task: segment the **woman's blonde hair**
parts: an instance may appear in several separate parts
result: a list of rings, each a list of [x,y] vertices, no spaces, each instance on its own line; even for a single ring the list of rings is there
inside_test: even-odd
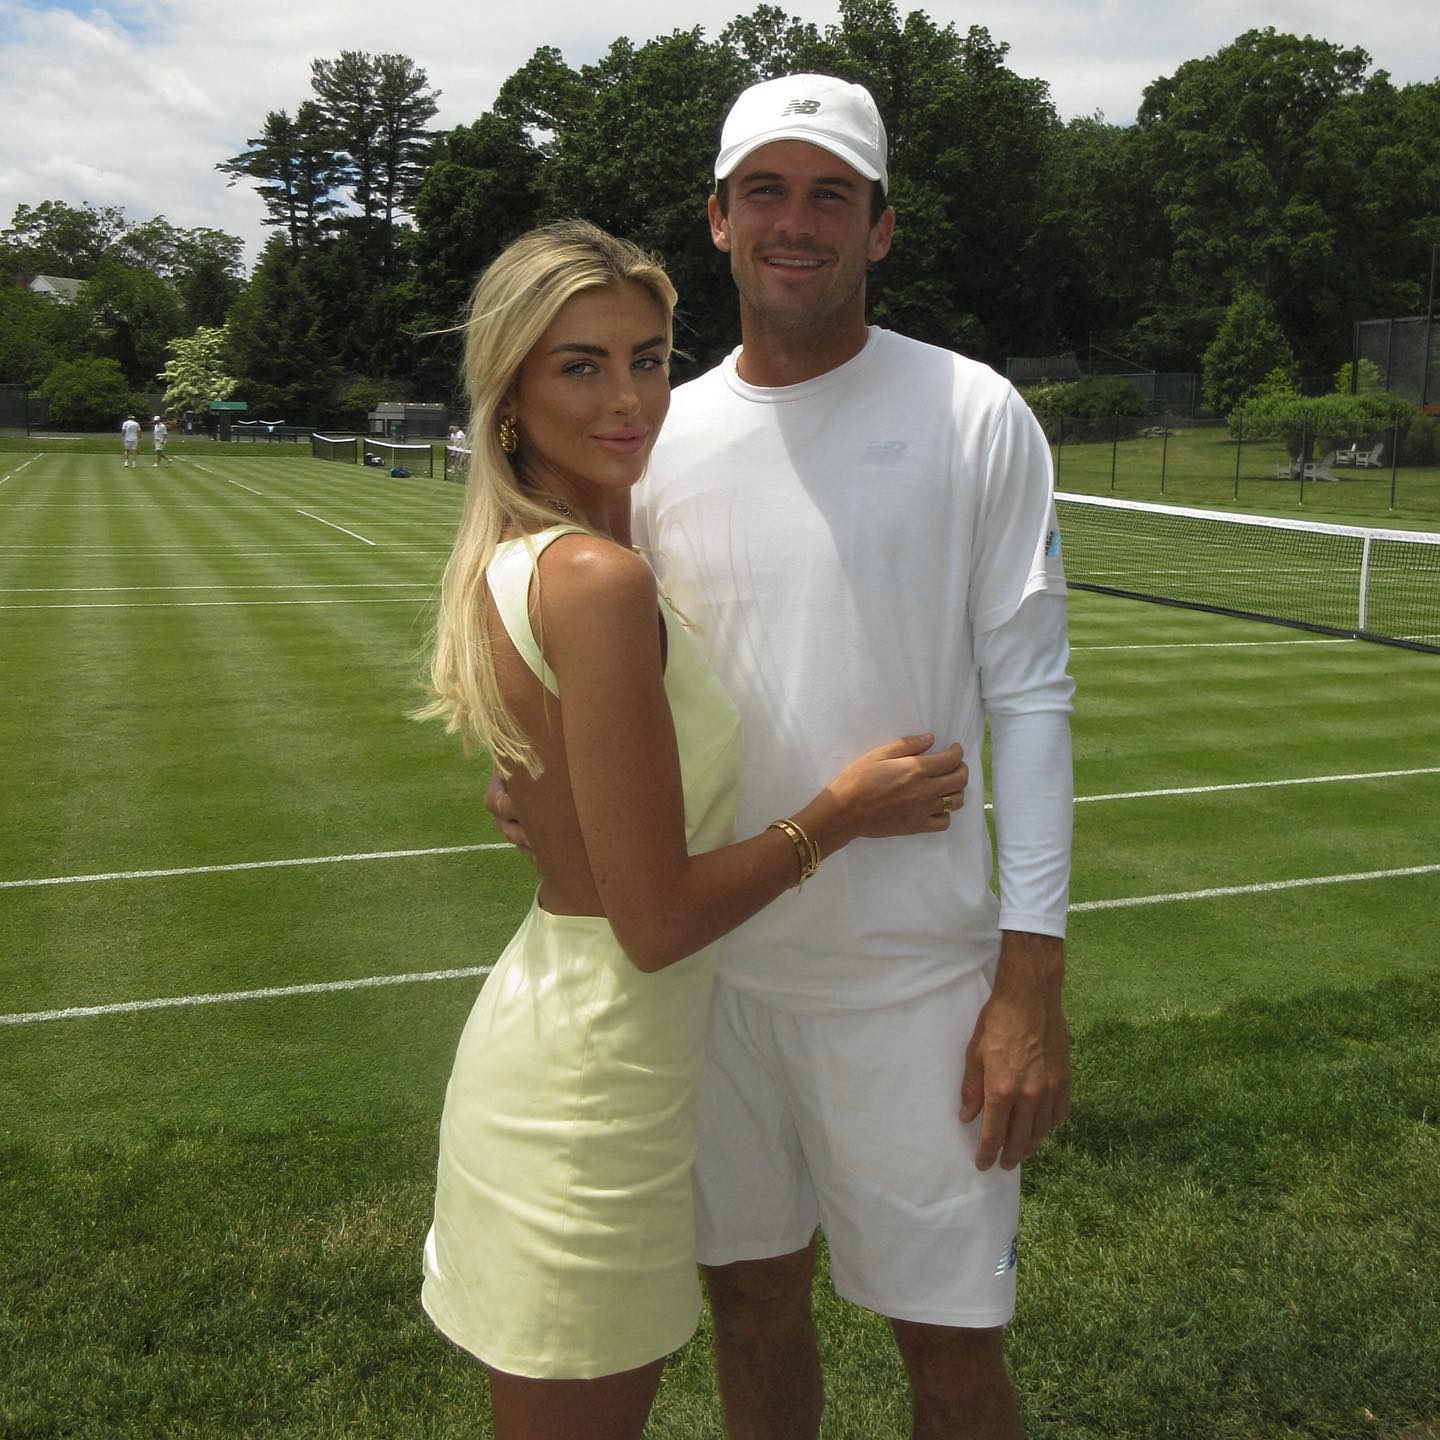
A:
[[[554,525],[556,509],[527,489],[523,449],[507,456],[497,438],[501,408],[516,383],[522,364],[568,299],[585,291],[629,282],[647,291],[663,309],[668,349],[676,292],[660,263],[639,248],[579,219],[543,226],[514,241],[485,270],[476,285],[465,326],[463,369],[470,407],[470,452],[465,507],[442,582],[428,688],[431,700],[415,712],[415,719],[442,719],[448,733],[459,733],[466,744],[487,746],[497,767],[507,771],[518,765],[537,776],[542,768],[533,744],[520,729],[500,693],[486,618],[486,569],[503,536]]]

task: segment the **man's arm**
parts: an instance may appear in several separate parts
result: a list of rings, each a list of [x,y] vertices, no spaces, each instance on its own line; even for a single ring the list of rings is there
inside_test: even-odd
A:
[[[1073,684],[1066,673],[1065,602],[1058,594],[1038,593],[1025,600],[1011,619],[975,640],[991,737],[991,793],[994,805],[1001,898],[1001,946],[994,986],[967,1050],[960,1115],[966,1123],[983,1114],[976,1164],[982,1171],[998,1160],[1008,1170],[1023,1161],[1068,1113],[1070,1086],[1068,1031],[1062,1010],[1063,938],[1067,908],[1073,791],[1068,717]]]

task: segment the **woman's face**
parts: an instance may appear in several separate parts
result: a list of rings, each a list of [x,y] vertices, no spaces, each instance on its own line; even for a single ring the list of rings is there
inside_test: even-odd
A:
[[[515,417],[519,433],[519,458],[528,485],[556,499],[579,501],[581,510],[597,513],[605,499],[632,487],[641,477],[669,405],[667,318],[664,307],[645,288],[629,282],[581,292],[566,302],[524,362],[501,414]]]

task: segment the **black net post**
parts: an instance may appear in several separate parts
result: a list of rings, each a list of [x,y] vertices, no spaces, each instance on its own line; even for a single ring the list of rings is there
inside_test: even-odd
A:
[[[1233,491],[1233,498],[1238,501],[1240,484],[1241,461],[1244,431],[1244,413],[1242,405],[1238,413],[1237,429],[1235,447],[1235,457]]]
[[[1166,487],[1166,475],[1168,451],[1169,423],[1169,410],[1162,412],[1162,449],[1160,473],[1160,493],[1164,495]]]
[[[1057,489],[1059,485],[1061,463],[1061,452],[1063,443],[1064,423],[1063,412],[1057,419],[1054,466],[1054,481]]]
[[[1395,508],[1397,491],[1400,430],[1400,416],[1397,410],[1393,419],[1391,442],[1392,464],[1392,472],[1389,503],[1391,511]]]
[[[1422,409],[1428,404],[1429,394],[1430,367],[1432,352],[1432,330],[1435,295],[1437,252],[1440,252],[1440,242],[1432,241],[1425,321],[1424,355],[1422,365],[1420,404]]]
[[[1112,417],[1112,464],[1110,488],[1113,492],[1116,487],[1116,482],[1118,451],[1118,439],[1120,420],[1118,407]]]

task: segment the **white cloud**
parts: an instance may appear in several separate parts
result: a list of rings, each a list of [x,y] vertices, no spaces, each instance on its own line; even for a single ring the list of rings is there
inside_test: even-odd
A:
[[[753,11],[755,0],[695,0],[662,9],[651,0],[558,0],[502,7],[413,0],[402,10],[370,0],[332,6],[253,0],[241,7],[210,0],[140,0],[66,9],[24,0],[0,0],[0,114],[0,226],[18,206],[50,199],[124,205],[132,220],[162,213],[179,226],[211,225],[244,235],[253,252],[266,237],[260,201],[245,187],[228,188],[214,165],[243,149],[270,109],[293,108],[309,95],[309,61],[347,48],[408,53],[442,92],[438,122],[449,127],[471,121],[492,102],[499,85],[541,45],[555,45],[572,65],[594,60],[621,34],[638,40],[699,24],[712,36],[733,16]],[[938,24],[981,25],[1010,46],[1009,62],[1019,73],[1047,80],[1057,107],[1065,117],[1102,110],[1113,123],[1133,120],[1145,85],[1191,58],[1212,53],[1244,30],[1264,25],[1364,48],[1401,83],[1440,76],[1440,35],[1431,0],[1394,0],[1362,9],[1334,0],[1227,0],[1169,10],[1135,0],[896,0],[902,13],[920,7]],[[837,18],[833,0],[794,0],[781,8],[823,26]]]

